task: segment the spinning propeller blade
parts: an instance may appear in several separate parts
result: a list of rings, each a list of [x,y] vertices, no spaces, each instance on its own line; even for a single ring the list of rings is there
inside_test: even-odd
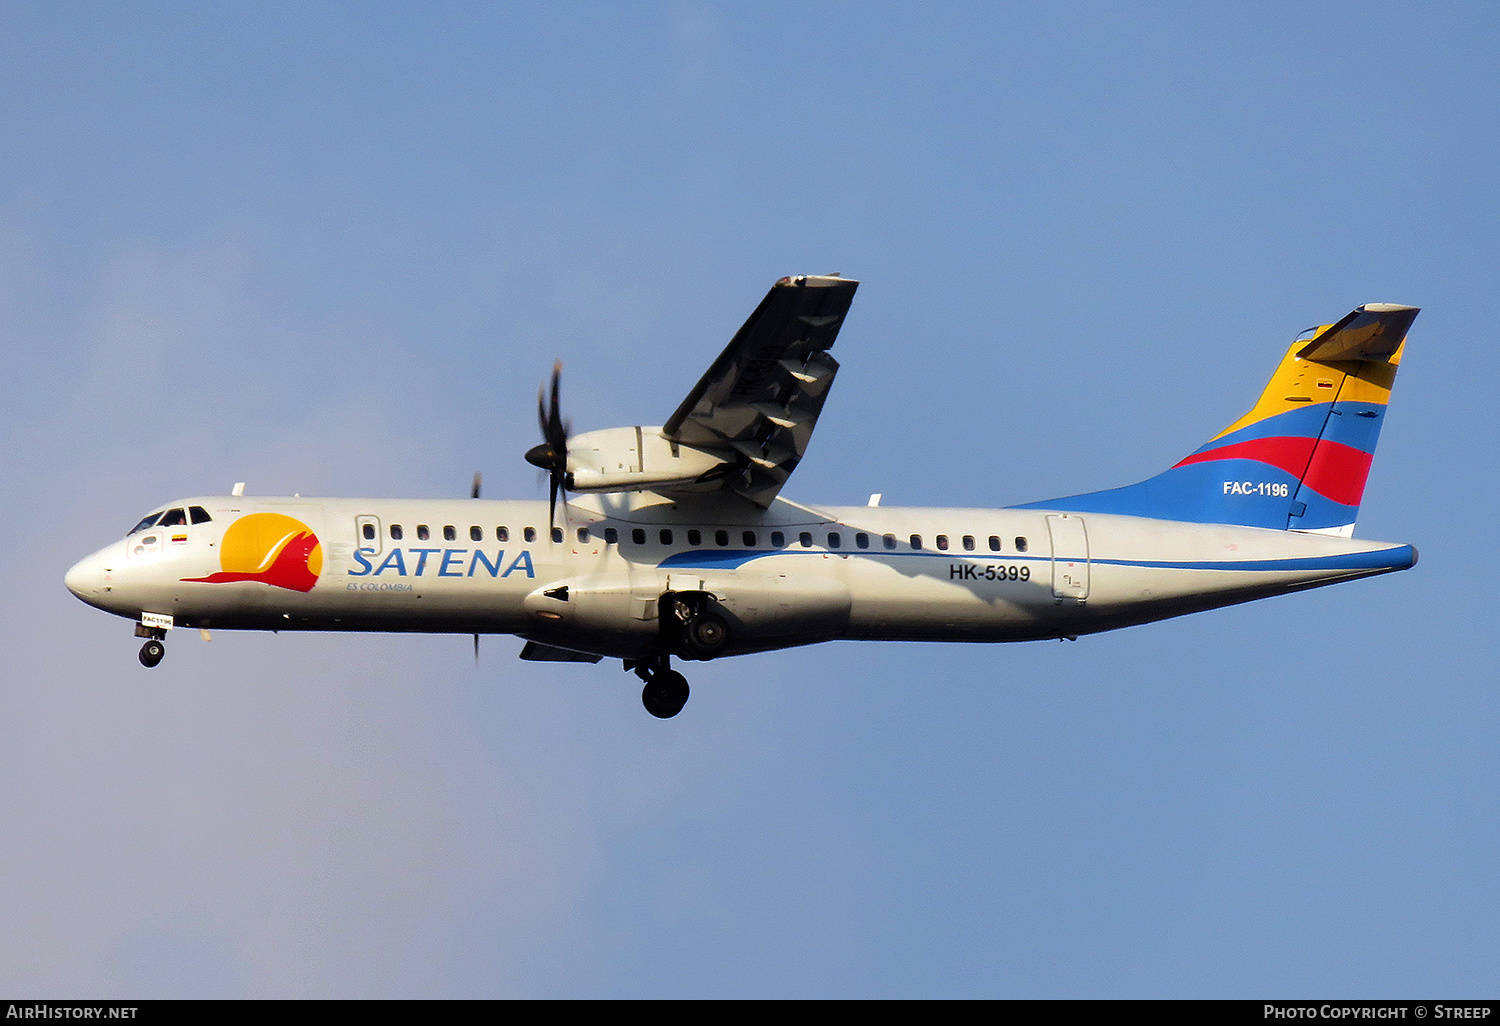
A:
[[[549,472],[549,526],[555,525],[555,516],[558,494],[566,489],[567,458],[567,441],[571,425],[562,419],[560,408],[560,385],[561,361],[554,364],[548,405],[546,385],[538,390],[538,423],[544,440],[524,454],[527,461],[538,468]]]

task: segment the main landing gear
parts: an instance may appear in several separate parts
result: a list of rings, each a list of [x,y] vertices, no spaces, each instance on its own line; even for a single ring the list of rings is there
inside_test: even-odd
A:
[[[634,672],[643,680],[642,703],[651,715],[664,719],[676,716],[688,701],[690,688],[684,676],[670,668],[671,655],[693,660],[710,660],[723,653],[729,641],[730,621],[713,595],[704,591],[663,592],[658,601],[659,630],[652,654],[644,658],[624,660],[624,669]]]
[[[660,600],[659,619],[660,625],[659,646],[689,659],[710,660],[722,653],[728,640],[729,628],[722,610],[713,596],[705,592],[668,592]]]
[[[626,660],[625,669],[634,671],[645,683],[641,699],[648,712],[659,718],[671,718],[681,711],[689,697],[689,685],[682,674],[670,668],[670,653],[686,659],[709,660],[723,653],[729,638],[729,622],[712,594],[702,591],[665,592],[659,599],[659,630],[656,647],[659,654],[638,661]]]
[[[642,702],[648,712],[653,716],[664,719],[673,717],[681,711],[689,697],[689,685],[684,676],[670,668],[668,656],[663,655],[633,663],[627,662],[626,669],[632,669],[645,682],[642,694]]]

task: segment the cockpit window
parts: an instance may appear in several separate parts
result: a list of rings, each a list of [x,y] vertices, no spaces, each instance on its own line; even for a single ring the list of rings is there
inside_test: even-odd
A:
[[[179,526],[186,525],[187,521],[185,511],[181,508],[175,508],[166,512],[162,517],[157,526],[164,527]]]
[[[144,518],[127,533],[127,537],[142,531],[156,524],[157,520],[162,516],[162,511],[156,511]]]
[[[191,523],[195,525],[212,521],[210,514],[201,506],[194,505],[188,508]]]

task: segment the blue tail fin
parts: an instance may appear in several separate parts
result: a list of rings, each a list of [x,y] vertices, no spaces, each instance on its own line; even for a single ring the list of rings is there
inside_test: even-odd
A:
[[[1253,409],[1170,469],[1138,484],[1014,507],[1117,514],[1200,523],[1217,523],[1351,535],[1408,330],[1419,309],[1389,304],[1369,304],[1291,346]]]

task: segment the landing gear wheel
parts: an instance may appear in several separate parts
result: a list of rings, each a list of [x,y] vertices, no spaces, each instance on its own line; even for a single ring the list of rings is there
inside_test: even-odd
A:
[[[642,700],[647,712],[658,718],[671,718],[678,714],[684,706],[689,696],[689,686],[683,674],[670,670],[664,670],[655,673],[648,679],[642,693]]]
[[[727,624],[717,614],[705,612],[693,618],[686,626],[685,635],[686,645],[694,657],[703,660],[711,659],[721,652],[727,640],[728,632]]]
[[[159,664],[164,657],[165,651],[163,643],[156,639],[149,639],[142,646],[139,653],[139,660],[143,666],[150,668]]]

